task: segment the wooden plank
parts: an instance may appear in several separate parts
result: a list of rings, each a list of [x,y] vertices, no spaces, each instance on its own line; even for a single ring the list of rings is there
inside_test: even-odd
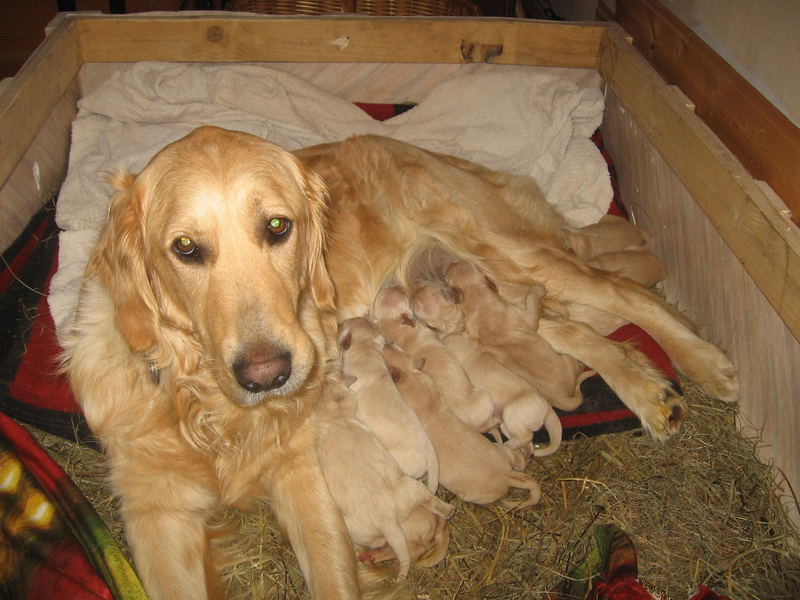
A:
[[[376,18],[352,16],[284,17],[257,15],[216,15],[212,17],[180,16],[123,17],[83,17],[78,22],[84,59],[88,62],[147,60],[205,62],[242,62],[246,61],[432,63],[490,62],[500,64],[542,65],[593,68],[605,24],[562,24],[504,19],[458,18],[437,19],[405,18]]]
[[[616,19],[634,38],[634,45],[668,82],[678,85],[697,106],[696,112],[731,150],[754,178],[766,181],[784,201],[791,211],[795,223],[800,224],[800,130],[724,60],[657,0],[617,0]]]
[[[800,490],[800,455],[797,451],[797,432],[800,425],[800,408],[796,401],[800,396],[800,345],[684,186],[613,92],[608,94],[603,127],[604,141],[616,167],[623,201],[638,223],[652,234],[653,251],[667,264],[669,274],[661,286],[668,301],[676,305],[697,324],[703,337],[720,345],[736,365],[741,386],[739,405],[739,429],[761,439],[758,448],[762,461],[780,468],[796,490]],[[800,524],[800,514],[785,481],[779,478],[776,484],[795,523]]]
[[[65,22],[49,35],[0,95],[0,187],[5,183],[67,89],[82,63],[77,32],[70,22]]]
[[[50,115],[5,183],[0,189],[0,251],[4,251],[24,229],[30,220],[43,205],[57,194],[66,175],[71,128],[71,123],[77,112],[77,101],[80,95],[77,77],[52,110]]]
[[[753,179],[713,132],[689,111],[682,101],[632,47],[627,44],[618,30],[609,29],[601,46],[598,68],[607,83],[658,149],[739,259],[795,336],[800,339],[800,231],[794,226],[788,227],[784,216],[769,200]]]

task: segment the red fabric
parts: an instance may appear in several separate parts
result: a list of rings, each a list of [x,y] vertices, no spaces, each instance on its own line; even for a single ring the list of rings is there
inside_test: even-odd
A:
[[[19,513],[13,506],[25,502],[25,495],[18,497],[4,494],[4,509],[0,515],[3,525],[0,531],[0,541],[8,535],[7,543],[15,552],[4,557],[14,562],[18,577],[25,571],[23,592],[22,600],[50,600],[54,599],[85,600],[113,600],[113,595],[90,561],[86,553],[71,529],[66,525],[77,510],[65,490],[74,489],[66,473],[52,460],[38,443],[25,429],[4,414],[0,412],[0,445],[6,453],[5,460],[17,459],[25,469],[25,474],[56,508],[56,516],[49,526],[40,530],[37,537],[29,531],[18,533],[20,525],[14,525]],[[17,485],[17,495],[30,488],[24,483]]]
[[[58,357],[61,350],[55,334],[55,325],[50,314],[46,296],[42,296],[37,307],[37,315],[33,322],[25,353],[9,390],[12,397],[22,399],[28,404],[42,408],[77,414],[80,410],[75,401],[65,376],[57,373]],[[45,288],[45,293],[49,292],[50,280],[57,267],[59,257],[55,254]]]
[[[668,356],[651,336],[638,326],[633,324],[628,324],[621,327],[611,334],[607,336],[611,340],[619,342],[631,342],[653,362],[654,366],[660,370],[674,381],[679,381],[674,368]]]
[[[383,121],[397,115],[396,105],[392,104],[372,103],[364,103],[356,102],[355,104],[369,115],[376,120]]]

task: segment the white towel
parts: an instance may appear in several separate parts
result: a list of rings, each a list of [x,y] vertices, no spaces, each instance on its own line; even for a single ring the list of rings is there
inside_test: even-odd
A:
[[[605,160],[588,138],[603,120],[603,97],[597,86],[581,87],[544,70],[525,68],[500,73],[484,72],[456,77],[439,84],[411,110],[384,122],[375,121],[354,104],[322,90],[300,77],[259,64],[220,65],[143,62],[123,67],[79,101],[79,113],[73,124],[68,174],[59,196],[56,219],[61,229],[59,267],[53,279],[49,303],[59,336],[73,319],[80,282],[91,247],[105,221],[110,190],[105,181],[107,174],[122,168],[137,173],[159,149],[204,124],[249,132],[291,149],[368,133],[383,135],[477,162],[491,168],[534,177],[548,200],[575,227],[595,222],[608,210],[612,193]]]

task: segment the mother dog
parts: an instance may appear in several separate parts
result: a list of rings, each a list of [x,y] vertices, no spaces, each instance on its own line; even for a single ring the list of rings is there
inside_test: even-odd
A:
[[[359,598],[354,554],[343,521],[326,488],[314,452],[312,415],[322,393],[326,363],[334,357],[337,321],[366,313],[372,298],[387,280],[406,281],[417,256],[435,246],[474,262],[499,285],[540,283],[553,300],[601,309],[643,326],[666,350],[676,365],[711,394],[731,401],[737,394],[736,374],[729,360],[714,346],[698,338],[687,324],[653,295],[630,282],[588,268],[564,248],[564,237],[581,233],[567,229],[530,180],[489,171],[473,164],[378,137],[361,137],[291,153],[247,134],[205,127],[162,149],[138,175],[117,174],[108,222],[89,261],[75,321],[65,345],[64,365],[79,403],[109,458],[113,488],[120,498],[127,538],[145,588],[154,600],[222,598],[224,594],[209,540],[207,521],[219,507],[267,499],[290,540],[314,598]],[[638,355],[602,339],[581,322],[554,320],[539,327],[553,346],[591,364],[599,349],[597,368],[656,438],[669,437],[683,418],[683,405],[667,381]]]

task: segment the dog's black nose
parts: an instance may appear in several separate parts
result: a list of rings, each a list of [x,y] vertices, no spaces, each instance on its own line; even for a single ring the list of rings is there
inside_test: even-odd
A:
[[[238,382],[242,388],[252,393],[256,393],[281,388],[288,380],[292,371],[291,355],[287,352],[277,355],[269,353],[257,353],[238,361],[233,368]]]

